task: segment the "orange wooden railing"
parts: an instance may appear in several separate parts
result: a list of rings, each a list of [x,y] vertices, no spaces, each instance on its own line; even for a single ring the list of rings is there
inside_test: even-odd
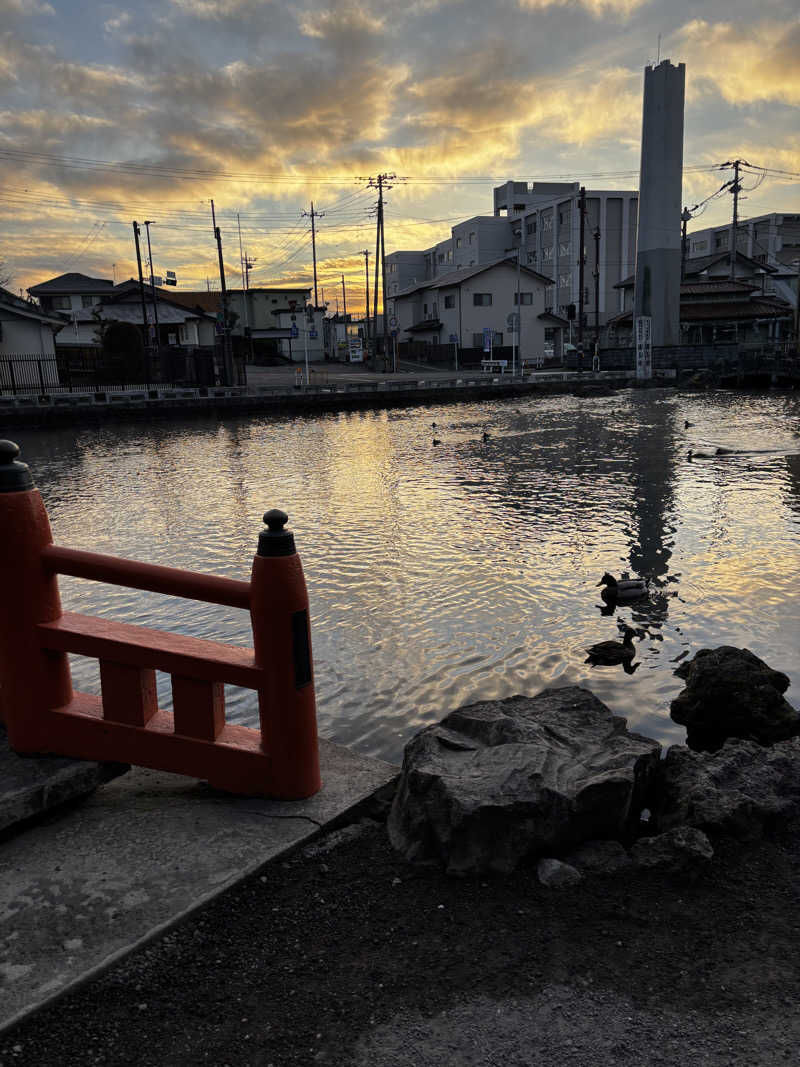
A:
[[[296,800],[311,795],[321,788],[307,593],[302,568],[284,512],[268,511],[248,583],[53,545],[47,513],[27,467],[15,458],[20,452],[14,443],[1,441],[0,452],[0,718],[5,722],[11,745],[18,753],[52,753],[83,758],[126,762],[206,779],[215,787],[238,793]],[[254,648],[243,648],[61,610],[57,577],[61,574],[245,609],[251,616]],[[258,691],[260,729],[225,723],[224,687],[226,683]],[[72,691],[68,653],[99,659],[101,696]],[[171,675],[173,711],[168,713],[157,706],[155,673],[158,669]]]

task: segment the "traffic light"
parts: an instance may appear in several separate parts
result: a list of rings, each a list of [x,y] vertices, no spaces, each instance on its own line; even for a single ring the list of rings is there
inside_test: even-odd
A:
[[[567,319],[570,321],[574,321],[576,317],[576,306],[574,303],[570,303],[567,307]]]

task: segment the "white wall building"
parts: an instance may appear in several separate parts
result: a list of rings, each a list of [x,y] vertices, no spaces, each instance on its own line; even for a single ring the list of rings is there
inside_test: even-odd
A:
[[[516,342],[508,323],[509,315],[520,312],[520,332],[518,336],[518,352],[525,360],[538,361],[544,357],[549,339],[546,331],[567,325],[545,311],[545,294],[551,280],[528,267],[517,268],[515,257],[454,271],[396,294],[393,301],[399,341],[420,340],[433,345],[452,345],[461,349],[481,349],[484,344],[484,330],[491,330],[493,348],[510,347]]]

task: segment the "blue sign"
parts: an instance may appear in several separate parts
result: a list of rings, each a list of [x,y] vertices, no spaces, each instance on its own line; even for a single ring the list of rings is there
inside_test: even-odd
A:
[[[316,329],[311,329],[309,332],[309,336],[311,339],[315,339],[318,337],[318,333]]]
[[[396,337],[398,334],[398,330],[396,329],[392,329],[391,331],[391,335],[392,337]]]
[[[449,342],[455,344],[459,343],[458,342],[458,336],[455,334],[450,334],[449,337]]]
[[[487,327],[483,329],[483,351],[490,354],[492,350],[492,339],[493,333],[492,329]]]
[[[290,329],[290,338],[297,338],[299,334],[297,325],[293,323]]]

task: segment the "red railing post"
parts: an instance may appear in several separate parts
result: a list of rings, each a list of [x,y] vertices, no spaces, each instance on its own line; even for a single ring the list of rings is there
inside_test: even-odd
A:
[[[297,799],[315,794],[321,787],[316,720],[316,708],[311,647],[308,598],[301,561],[296,551],[293,534],[285,526],[289,516],[274,508],[263,516],[267,528],[261,532],[251,574],[251,610],[255,664],[266,672],[266,680],[258,695],[262,748],[271,758],[271,773],[278,795]]]
[[[11,746],[20,753],[46,749],[46,713],[51,709],[68,704],[73,696],[67,653],[41,649],[36,626],[57,620],[62,614],[56,574],[46,572],[41,559],[42,549],[53,542],[46,510],[27,465],[16,460],[20,450],[15,443],[3,439],[0,443],[0,717],[6,724]]]

